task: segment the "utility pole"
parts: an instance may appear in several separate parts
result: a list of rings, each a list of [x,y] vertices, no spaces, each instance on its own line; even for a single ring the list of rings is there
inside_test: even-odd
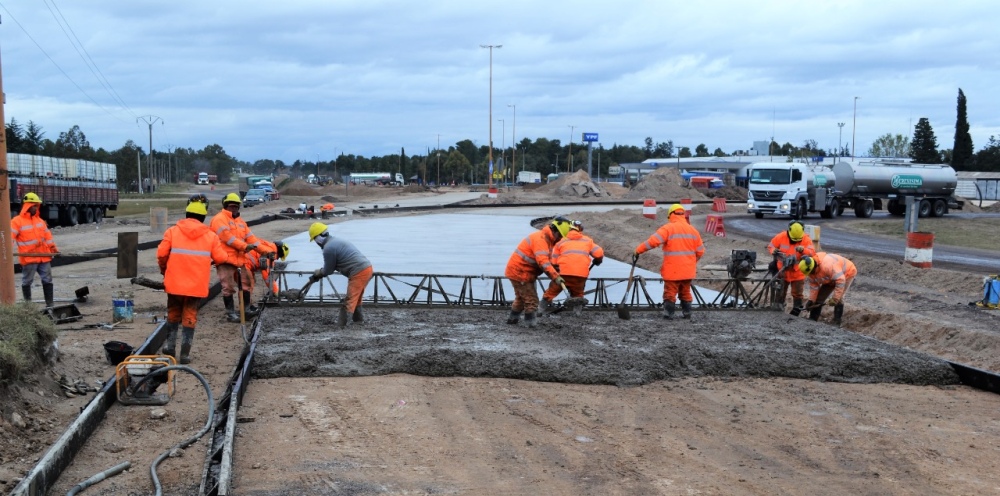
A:
[[[512,181],[516,180],[516,148],[517,144],[516,137],[516,104],[508,104],[508,108],[509,107],[513,108],[512,138]]]
[[[573,133],[576,125],[568,125],[571,129],[570,139],[569,146],[569,157],[567,163],[567,168],[568,166],[567,172],[572,174],[572,153]]]
[[[501,158],[500,165],[502,171],[506,168],[505,155],[506,148],[505,145],[505,119],[498,119],[502,124],[502,139]]]
[[[492,58],[492,53],[494,48],[498,49],[502,48],[502,45],[494,45],[480,45],[481,48],[488,48],[490,53],[489,78],[489,145],[488,149],[489,151],[488,158],[489,162],[488,181],[488,188],[492,190],[493,157],[492,154],[493,150],[492,139]]]
[[[153,183],[152,160],[152,129],[153,125],[156,121],[160,121],[162,126],[164,123],[160,117],[151,115],[146,115],[148,116],[137,117],[137,122],[141,120],[148,125],[149,133],[149,153],[147,161],[147,176],[150,182],[150,192],[152,192]]]
[[[6,136],[5,131],[4,101],[0,101],[0,220],[0,237],[2,237],[0,248],[0,282],[0,302],[4,305],[14,305],[16,298],[14,279],[15,279],[14,264],[14,245],[11,233],[10,219],[12,219],[10,207],[11,203],[8,173]],[[2,74],[0,74],[0,96],[3,96],[2,85]]]
[[[856,156],[855,154],[856,136],[856,118],[857,100],[861,98],[855,95],[854,100],[854,115],[853,119],[854,119],[852,126],[852,160],[854,160]]]
[[[440,134],[437,134],[437,146],[436,150],[437,164],[437,179],[436,183],[438,188],[442,187],[441,186],[440,179]]]
[[[839,128],[838,143],[838,147],[837,152],[835,156],[835,164],[837,161],[842,152],[842,130],[845,124],[842,122],[838,122],[837,124]]]

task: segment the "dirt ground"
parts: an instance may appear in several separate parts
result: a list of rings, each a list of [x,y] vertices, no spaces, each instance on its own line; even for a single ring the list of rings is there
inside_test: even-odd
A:
[[[626,324],[610,312],[576,323],[569,318],[547,322],[535,330],[500,325],[501,313],[402,316],[380,309],[371,309],[369,322],[343,333],[322,325],[306,333],[323,346],[309,346],[314,368],[299,379],[266,372],[249,389],[238,429],[235,494],[888,494],[987,494],[1000,492],[1000,433],[995,395],[952,383],[948,378],[853,384],[863,368],[878,377],[890,376],[880,342],[998,372],[998,312],[968,306],[981,297],[982,273],[920,268],[848,252],[862,272],[846,300],[845,331],[773,313],[704,312],[690,321],[667,325],[647,311]],[[157,327],[165,309],[165,294],[116,279],[114,258],[54,268],[57,299],[71,299],[75,288],[88,285],[92,298],[78,305],[85,318],[59,327],[61,359],[50,368],[7,388],[0,406],[0,489],[11,490],[94,394],[69,396],[57,383],[60,376],[93,384],[114,375],[101,346],[110,339],[139,344]],[[76,483],[125,459],[134,468],[88,490],[85,494],[152,494],[148,466],[159,453],[195,433],[205,423],[206,397],[196,381],[183,374],[164,418],[153,419],[151,407],[113,406],[105,422],[50,493],[63,494]],[[224,322],[221,301],[212,301],[201,312],[192,365],[207,377],[217,398],[223,391],[242,346],[239,325]],[[637,208],[574,214],[612,257],[622,260],[663,221],[643,218]],[[117,232],[140,231],[140,241],[159,238],[148,230],[148,219],[136,218],[53,230],[62,251],[88,251],[114,246]],[[458,350],[445,353],[450,362],[474,368],[413,376],[413,364],[432,363],[431,357],[393,348],[402,333],[447,346],[458,341],[488,349],[499,365],[489,366]],[[441,193],[358,187],[346,198],[308,186],[278,201],[244,210],[248,218],[322,200],[349,207],[352,202],[406,196],[437,196]],[[206,444],[202,439],[180,457],[167,459],[158,470],[167,494],[193,494],[200,478]],[[705,237],[708,252],[701,265],[724,264],[733,249],[765,250],[762,235]],[[85,326],[111,321],[112,295],[121,289],[134,292],[136,321],[105,330]],[[289,219],[253,227],[258,236],[274,240],[305,230],[312,221]],[[491,202],[567,201],[565,195],[516,191]],[[366,352],[369,369],[337,370],[341,352]],[[140,274],[159,279],[152,250],[140,252]],[[660,359],[641,364],[625,351],[655,349]],[[621,380],[595,380],[601,369],[632,371]],[[541,374],[557,363],[580,374],[571,378]],[[929,366],[921,371],[943,370],[925,355],[902,352]],[[261,371],[279,369],[272,354],[261,357]],[[697,206],[691,222],[703,225],[708,206]],[[294,319],[269,310],[264,314],[289,326]],[[773,350],[789,350],[789,361],[771,361]],[[641,266],[656,271],[655,257],[642,257]],[[729,336],[716,347],[705,336]],[[826,363],[810,373],[792,370]],[[749,373],[746,363],[766,364]]]

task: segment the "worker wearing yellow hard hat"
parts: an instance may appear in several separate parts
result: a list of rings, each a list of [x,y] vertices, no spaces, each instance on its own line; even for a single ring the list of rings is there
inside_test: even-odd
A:
[[[21,284],[22,292],[25,301],[31,301],[31,286],[37,273],[41,281],[44,299],[46,307],[52,307],[54,300],[54,286],[52,281],[51,264],[52,257],[44,254],[57,253],[58,249],[48,228],[46,221],[42,216],[42,200],[35,192],[28,192],[21,198],[22,206],[19,214],[11,219],[10,223],[12,236],[16,251],[20,254],[18,260],[22,270]]]
[[[840,326],[844,310],[843,300],[857,275],[857,269],[854,263],[845,257],[823,252],[819,252],[812,256],[804,256],[798,264],[799,271],[808,278],[809,286],[809,300],[806,305],[810,311],[809,318],[816,321],[820,316],[824,302],[828,305],[834,307],[832,324]]]
[[[506,322],[510,324],[518,324],[523,312],[525,324],[529,327],[536,326],[536,316],[540,303],[536,286],[538,276],[545,273],[557,287],[566,283],[551,262],[551,251],[556,243],[566,235],[572,226],[572,221],[562,216],[556,216],[539,230],[530,234],[521,241],[509,258],[505,270],[505,277],[511,281],[515,294],[510,313]]]
[[[237,193],[229,193],[224,197],[222,210],[213,217],[211,223],[211,228],[219,237],[228,255],[227,261],[216,265],[217,274],[222,286],[222,295],[228,322],[240,322],[241,318],[236,309],[233,296],[240,291],[239,287],[251,286],[250,274],[243,269],[246,262],[246,252],[255,251],[262,255],[266,255],[270,252],[269,248],[261,244],[260,240],[254,235],[245,221],[240,215],[241,199]],[[242,301],[242,294],[240,294],[241,303],[248,304]]]
[[[805,275],[798,268],[798,262],[804,256],[812,256],[817,253],[810,237],[805,232],[803,223],[798,220],[792,220],[786,229],[773,237],[767,247],[768,252],[772,254],[772,260],[769,264],[769,275],[773,277],[780,273],[782,284],[779,297],[783,309],[786,296],[791,289],[792,303],[791,315],[798,316],[803,309],[804,299]]]
[[[369,259],[365,257],[357,247],[345,239],[331,236],[326,225],[316,221],[311,225],[308,231],[310,241],[316,243],[322,250],[324,265],[320,268],[316,269],[310,277],[310,282],[315,282],[338,271],[348,278],[347,294],[344,299],[338,315],[338,326],[343,327],[348,325],[348,314],[354,323],[360,323],[364,321],[361,307],[365,289],[373,274],[373,267]]]
[[[658,247],[662,245],[662,255],[661,276],[664,280],[663,299],[663,317],[668,320],[673,318],[676,306],[676,298],[680,299],[683,319],[691,318],[693,295],[691,288],[692,280],[696,277],[697,263],[706,251],[700,233],[687,221],[685,208],[680,204],[672,204],[667,211],[668,222],[663,225],[644,242],[638,245],[633,252],[633,265],[641,254]]]

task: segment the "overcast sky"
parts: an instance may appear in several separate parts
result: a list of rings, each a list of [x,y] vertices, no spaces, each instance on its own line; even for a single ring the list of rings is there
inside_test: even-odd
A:
[[[130,139],[148,149],[149,121],[153,121],[153,148],[221,146],[237,159],[326,160],[341,152],[365,155],[418,154],[468,138],[484,146],[490,137],[490,51],[479,45],[503,45],[492,50],[492,132],[494,145],[510,144],[515,125],[517,139],[543,137],[580,143],[582,132],[598,132],[601,145],[642,145],[645,137],[691,147],[702,143],[729,153],[771,138],[798,146],[811,139],[828,151],[856,139],[858,156],[879,136],[890,132],[911,137],[918,118],[929,117],[941,149],[953,147],[957,91],[964,89],[975,150],[983,148],[992,134],[1000,135],[999,7],[988,1],[703,1],[550,1],[230,0],[112,1],[0,0],[0,53],[6,97],[5,120],[35,121],[50,139],[78,124],[94,147],[117,149]]]

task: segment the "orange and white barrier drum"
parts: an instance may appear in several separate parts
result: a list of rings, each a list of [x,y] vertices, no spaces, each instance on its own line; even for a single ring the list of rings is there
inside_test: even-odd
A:
[[[911,232],[907,234],[907,243],[904,256],[905,262],[916,267],[925,268],[930,268],[932,264],[933,240],[934,236],[933,233],[923,232]]]
[[[651,219],[655,219],[657,215],[657,208],[655,199],[645,199],[643,205],[643,216]]]

